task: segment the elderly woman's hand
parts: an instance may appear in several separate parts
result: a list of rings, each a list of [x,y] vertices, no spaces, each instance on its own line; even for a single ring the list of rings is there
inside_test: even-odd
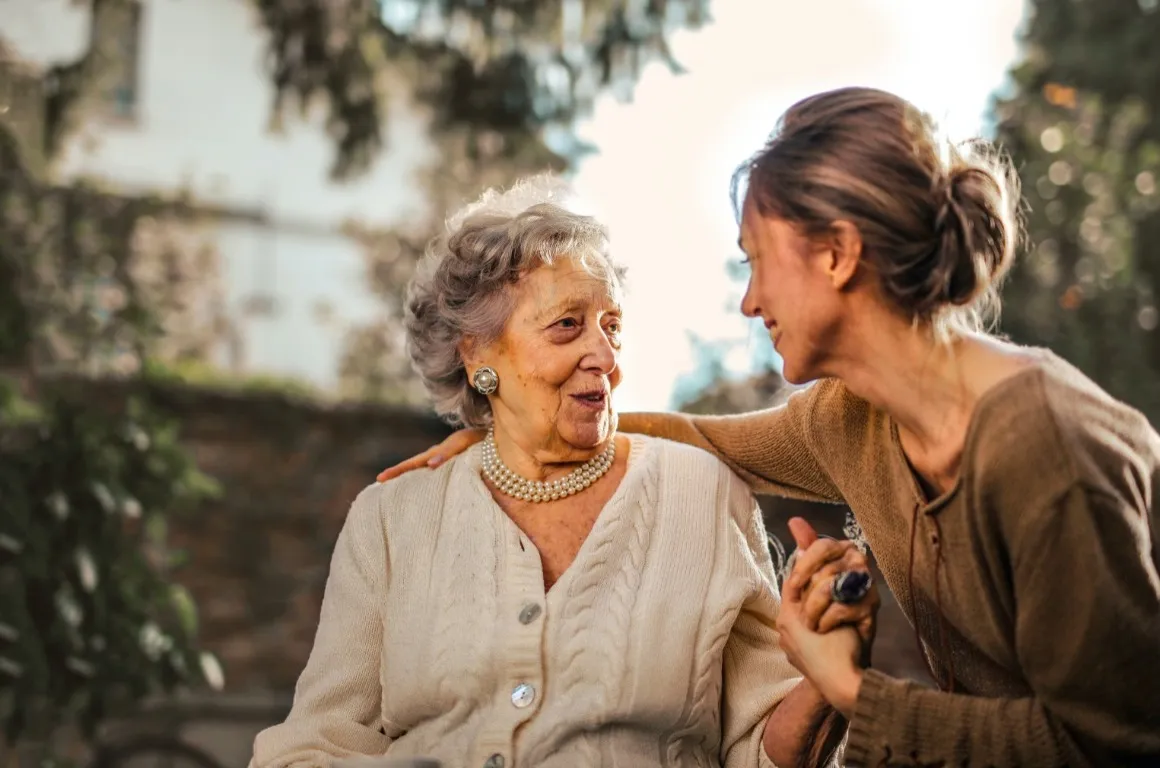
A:
[[[870,574],[867,558],[852,542],[819,537],[810,524],[801,518],[792,518],[788,524],[797,546],[791,571],[783,587],[783,598],[788,600],[790,596],[801,604],[801,620],[807,629],[820,633],[826,633],[844,625],[852,626],[858,631],[868,656],[876,632],[876,617],[880,604],[880,596],[876,585],[871,581],[868,592],[857,602],[846,604],[835,601],[833,594],[834,579],[842,573]]]
[[[852,718],[862,680],[864,643],[852,627],[842,627],[823,634],[809,629],[805,624],[800,595],[784,598],[776,623],[780,645],[790,663],[804,675],[830,705],[848,719]]]
[[[463,452],[484,438],[486,432],[476,429],[461,429],[452,434],[442,442],[413,457],[382,471],[376,478],[378,482],[385,482],[412,470],[428,467],[433,468],[438,466],[453,457]]]

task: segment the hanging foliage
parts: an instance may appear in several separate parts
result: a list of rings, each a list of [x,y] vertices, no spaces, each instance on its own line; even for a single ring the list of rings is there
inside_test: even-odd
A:
[[[84,380],[92,375],[138,376],[197,284],[159,243],[154,231],[179,205],[152,198],[126,198],[83,185],[59,187],[41,181],[24,163],[17,139],[0,123],[0,387],[0,724],[7,744],[42,742],[49,751],[55,746],[50,737],[57,727],[70,724],[89,736],[104,718],[127,711],[147,696],[181,686],[220,683],[220,670],[196,646],[196,614],[191,599],[171,580],[176,556],[165,549],[166,518],[193,504],[213,488],[177,445],[176,431],[142,396],[119,408],[91,401]]]
[[[544,126],[568,127],[589,109],[597,95],[608,89],[627,96],[645,64],[661,60],[676,71],[680,68],[668,47],[668,36],[676,28],[699,28],[708,18],[708,0],[369,0],[254,0],[270,37],[269,59],[278,113],[295,103],[304,112],[322,103],[337,151],[334,173],[341,178],[364,170],[383,144],[384,92],[400,82],[389,77],[388,62],[406,72],[405,80],[435,112],[437,128],[457,128],[537,139]]]

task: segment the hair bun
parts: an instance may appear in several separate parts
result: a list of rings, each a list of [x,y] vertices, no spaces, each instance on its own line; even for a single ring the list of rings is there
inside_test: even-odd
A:
[[[989,168],[964,163],[954,166],[943,176],[934,193],[936,202],[934,261],[929,277],[929,298],[934,306],[948,304],[959,306],[971,304],[1001,280],[1009,268],[1013,257],[1015,240],[1015,222],[1005,185]]]
[[[984,140],[950,145],[929,116],[901,97],[881,90],[855,87],[816,94],[796,103],[785,114],[767,144],[733,175],[734,202],[740,216],[748,205],[760,216],[788,221],[811,236],[828,234],[837,220],[853,223],[862,238],[862,256],[889,303],[910,319],[942,329],[983,330],[999,308],[997,286],[1009,268],[1019,233],[1019,182],[1008,160]]]

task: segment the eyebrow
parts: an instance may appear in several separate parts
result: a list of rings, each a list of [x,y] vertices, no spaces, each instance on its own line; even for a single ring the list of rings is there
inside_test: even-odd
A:
[[[541,311],[536,313],[535,317],[537,322],[542,322],[570,312],[579,310],[587,303],[584,298],[578,297],[571,297],[555,303]],[[616,301],[608,311],[619,315],[623,313],[621,304]]]
[[[574,297],[555,302],[535,313],[535,318],[537,322],[543,322],[579,308],[581,300]]]

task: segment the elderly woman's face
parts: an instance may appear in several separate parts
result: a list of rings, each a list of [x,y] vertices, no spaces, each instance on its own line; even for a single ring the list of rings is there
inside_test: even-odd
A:
[[[621,310],[617,289],[573,259],[564,258],[526,274],[515,286],[516,304],[500,338],[474,357],[477,365],[489,365],[496,370],[501,384],[491,400],[497,427],[522,435],[523,443],[545,448],[588,449],[603,445],[616,429],[611,394],[622,378],[618,364],[620,346]]]

